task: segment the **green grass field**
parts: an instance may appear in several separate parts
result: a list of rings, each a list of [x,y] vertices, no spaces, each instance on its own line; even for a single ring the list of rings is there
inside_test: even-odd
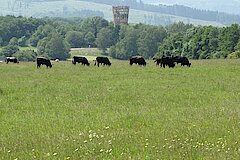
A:
[[[79,65],[74,66],[71,62],[63,62],[55,63],[51,69],[44,67],[37,69],[35,63],[30,62],[15,64],[0,63],[0,159],[16,159],[20,160],[27,159],[195,159],[240,159],[240,60],[214,60],[192,61],[192,68],[178,66],[173,69],[156,67],[153,61],[148,61],[147,67],[129,66],[128,61],[122,61],[112,60],[112,67],[96,67],[91,60],[90,68]]]

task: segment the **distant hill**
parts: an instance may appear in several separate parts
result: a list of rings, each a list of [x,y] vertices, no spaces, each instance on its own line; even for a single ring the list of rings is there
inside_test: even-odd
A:
[[[112,21],[112,6],[104,4],[91,2],[87,1],[71,0],[43,0],[39,1],[33,0],[0,0],[0,15],[12,15],[19,16],[19,15],[28,17],[32,16],[33,17],[47,17],[45,16],[52,17],[78,17],[97,16],[101,16],[110,21]],[[175,14],[152,12],[142,9],[135,9],[131,7],[129,21],[131,23],[141,23],[155,25],[167,25],[171,24],[175,22],[183,21],[185,23],[190,23],[196,25],[207,25],[220,26],[224,26],[227,24],[223,23],[214,21],[203,20],[195,18],[173,15]]]
[[[240,1],[238,0],[141,0],[145,3],[158,5],[159,4],[164,4],[173,5],[175,4],[188,6],[194,8],[217,11],[240,15]]]
[[[134,9],[152,12],[163,14],[167,14],[171,15],[184,17],[188,18],[197,19],[208,21],[215,21],[226,25],[230,25],[235,23],[240,24],[240,15],[233,15],[221,12],[215,11],[203,10],[192,8],[186,6],[180,5],[162,5],[164,4],[154,5],[142,3],[144,2],[140,0],[113,0],[115,1],[109,0],[82,0],[85,1],[89,1],[97,3],[112,5],[119,5],[119,4],[123,5],[127,5]]]

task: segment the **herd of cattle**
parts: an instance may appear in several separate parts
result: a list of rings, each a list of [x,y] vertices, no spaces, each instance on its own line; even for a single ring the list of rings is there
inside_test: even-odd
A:
[[[153,59],[156,64],[157,65],[164,68],[167,66],[170,68],[174,68],[179,62],[181,65],[181,66],[185,66],[185,65],[189,67],[192,65],[186,57],[179,56],[171,57],[164,57],[164,56],[160,58],[153,58]],[[131,56],[130,58],[129,56],[130,64],[131,65],[136,64],[144,66],[147,64],[143,56]],[[96,57],[96,60],[94,60],[95,64],[93,65],[97,65],[99,68],[99,64],[106,66],[111,66],[111,63],[107,57]],[[72,60],[72,64],[76,65],[76,63],[82,63],[80,64],[85,65],[89,66],[90,64],[86,57],[74,56]],[[50,68],[52,67],[51,61],[50,60],[43,57],[39,57],[41,58],[37,58],[37,68],[39,68],[42,66],[40,65],[45,65]],[[18,63],[20,62],[14,57],[7,57],[5,61],[8,65],[9,62]],[[57,59],[56,61],[58,61]]]

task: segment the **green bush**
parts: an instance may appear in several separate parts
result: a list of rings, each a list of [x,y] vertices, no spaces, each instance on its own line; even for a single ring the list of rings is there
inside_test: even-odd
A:
[[[36,59],[37,55],[36,51],[35,53],[34,50],[26,50],[24,51],[19,51],[16,53],[12,55],[18,59],[18,60],[23,61],[34,61]]]

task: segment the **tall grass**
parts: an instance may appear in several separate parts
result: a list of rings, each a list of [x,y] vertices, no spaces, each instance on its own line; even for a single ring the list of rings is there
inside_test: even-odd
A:
[[[192,68],[178,66],[173,69],[156,67],[150,60],[145,68],[134,65],[130,67],[127,61],[112,61],[112,67],[95,66],[85,67],[81,65],[73,65],[69,62],[56,62],[51,70],[44,67],[37,69],[35,63],[5,64],[0,64],[0,155],[0,159],[113,159],[240,159],[240,154],[240,126],[240,60],[210,60],[206,61],[192,61]]]

